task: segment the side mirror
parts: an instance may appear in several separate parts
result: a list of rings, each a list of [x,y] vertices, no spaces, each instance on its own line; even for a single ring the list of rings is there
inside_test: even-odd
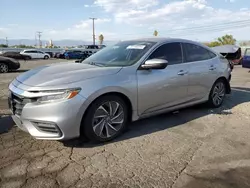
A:
[[[141,69],[146,69],[144,70],[153,69],[165,69],[167,67],[168,63],[168,61],[163,59],[149,59],[151,60],[147,60],[142,66],[141,64]]]

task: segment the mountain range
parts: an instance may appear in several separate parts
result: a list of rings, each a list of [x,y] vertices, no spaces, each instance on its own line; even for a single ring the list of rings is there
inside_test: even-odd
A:
[[[56,46],[62,46],[60,47],[71,46],[88,45],[93,44],[93,41],[74,40],[73,40],[67,39],[66,40],[62,40],[52,41],[55,47]],[[7,41],[9,46],[20,45],[20,44],[25,45],[33,46],[37,43],[38,45],[38,41],[36,42],[35,40],[29,39],[8,39],[8,41]],[[118,41],[104,41],[103,44],[109,46],[107,45],[111,45],[117,42]],[[6,39],[0,39],[0,44],[6,44]],[[41,40],[43,46],[47,43],[49,43],[49,41],[45,40]],[[99,44],[98,40],[97,42],[96,40],[96,44]]]

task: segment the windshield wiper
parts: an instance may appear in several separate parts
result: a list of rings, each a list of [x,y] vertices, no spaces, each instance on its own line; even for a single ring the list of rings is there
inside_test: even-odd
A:
[[[88,62],[88,64],[102,67],[105,66],[103,64],[94,62]]]

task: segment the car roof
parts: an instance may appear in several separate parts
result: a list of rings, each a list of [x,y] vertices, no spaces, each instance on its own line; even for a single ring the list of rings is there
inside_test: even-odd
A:
[[[35,49],[26,49],[22,51],[34,51],[32,50],[38,51]]]
[[[202,45],[201,43],[190,40],[178,38],[174,38],[158,37],[151,37],[149,38],[141,38],[129,40],[123,40],[126,41],[143,41],[154,42],[158,43],[173,42],[185,42],[197,44]]]

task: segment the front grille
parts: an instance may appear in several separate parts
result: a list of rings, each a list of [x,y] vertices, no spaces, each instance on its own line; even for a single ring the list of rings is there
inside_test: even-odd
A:
[[[9,104],[10,108],[14,115],[16,115],[21,116],[23,108],[26,104],[32,102],[32,99],[22,97],[14,94],[15,93],[10,93],[9,100]]]

